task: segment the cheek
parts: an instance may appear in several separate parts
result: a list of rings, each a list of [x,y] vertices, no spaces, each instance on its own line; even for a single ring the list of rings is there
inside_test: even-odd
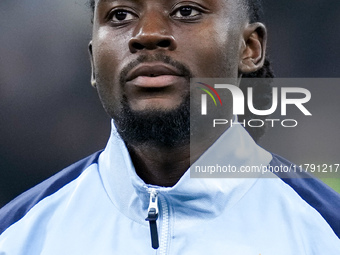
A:
[[[129,37],[127,33],[124,34],[120,33],[114,33],[110,27],[103,27],[98,29],[97,33],[93,36],[93,40],[94,58],[96,70],[98,74],[106,79],[111,76],[115,77],[118,73],[118,67],[121,66],[124,60],[127,56],[129,49],[128,45]]]
[[[108,80],[112,80],[116,73],[116,68],[118,61],[119,56],[117,56],[115,51],[111,50],[111,46],[109,42],[100,42],[94,45],[94,62],[95,66],[96,76],[98,78],[102,81]]]
[[[120,103],[122,96],[122,92],[121,87],[119,81],[119,68],[120,59],[123,57],[119,55],[120,50],[115,50],[113,40],[105,40],[105,38],[100,38],[93,42],[93,54],[94,60],[95,76],[97,84],[97,88],[100,99],[104,107],[110,116],[113,117],[120,107]]]
[[[105,108],[113,106],[105,106],[108,105],[113,105],[117,100],[117,96],[119,93],[119,81],[114,78],[116,77],[115,72],[115,62],[113,57],[107,54],[100,54],[103,52],[99,52],[96,56],[95,63],[95,73],[98,93],[101,100]]]
[[[216,31],[224,31],[217,28],[213,29],[211,27],[208,29],[202,29],[198,33],[189,35],[192,39],[186,41],[184,51],[189,52],[188,59],[192,64],[191,68],[194,76],[204,78],[231,77],[237,77],[238,57],[238,43],[234,40],[230,40],[235,36],[230,33],[219,33]]]

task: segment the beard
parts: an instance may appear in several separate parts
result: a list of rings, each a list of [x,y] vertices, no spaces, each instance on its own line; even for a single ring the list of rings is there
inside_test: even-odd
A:
[[[122,110],[113,118],[118,132],[121,137],[126,144],[135,146],[139,145],[156,146],[171,148],[185,145],[190,143],[190,96],[186,96],[181,104],[176,109],[168,110],[155,110],[133,111],[128,104],[126,98],[123,99],[122,106]]]
[[[189,93],[183,97],[183,101],[179,106],[174,109],[168,110],[161,110],[161,109],[137,111],[132,110],[128,102],[126,95],[123,95],[121,102],[121,110],[113,116],[114,123],[120,136],[127,145],[144,145],[165,147],[170,148],[190,144],[190,95]],[[188,81],[190,80],[191,74],[190,70],[184,65],[172,59],[168,56],[161,54],[156,54],[154,55],[142,55],[127,65],[120,74],[119,84],[124,90],[127,75],[129,71],[140,63],[157,61],[165,63],[174,67],[180,72],[183,77],[187,77]]]

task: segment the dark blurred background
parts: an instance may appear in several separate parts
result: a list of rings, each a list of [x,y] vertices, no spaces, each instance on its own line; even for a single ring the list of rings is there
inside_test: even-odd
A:
[[[110,133],[110,121],[101,106],[95,90],[90,85],[90,64],[88,59],[87,46],[91,36],[90,10],[86,5],[86,0],[32,0],[28,1],[10,0],[0,0],[0,187],[0,207],[25,190],[74,162],[104,147]],[[296,0],[275,1],[265,0],[265,19],[269,34],[269,51],[277,77],[339,77],[340,59],[340,14],[340,0],[312,0],[308,1]],[[327,163],[337,163],[340,154],[338,130],[340,126],[339,118],[332,120],[332,126],[323,124],[329,116],[325,115],[325,120],[316,121],[299,131],[271,129],[261,143],[263,147],[280,154],[299,164],[317,158],[318,162]],[[321,87],[319,93],[328,100],[326,104],[334,110],[334,114],[338,115],[339,110],[338,94]],[[340,190],[339,178],[324,180],[335,189]]]

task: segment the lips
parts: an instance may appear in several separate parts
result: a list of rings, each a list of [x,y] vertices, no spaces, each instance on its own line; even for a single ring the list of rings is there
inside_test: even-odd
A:
[[[143,110],[154,109],[165,110],[174,109],[180,105],[183,101],[184,96],[187,95],[190,87],[189,78],[185,71],[180,71],[183,70],[160,61],[155,62],[144,62],[139,64],[128,71],[126,75],[125,82],[123,86],[124,93],[131,109],[136,111]]]
[[[182,73],[176,68],[172,66],[161,63],[144,63],[146,64],[141,64],[137,66],[128,72],[126,81],[129,83],[133,83],[137,86],[144,87],[161,87],[170,85],[180,78],[184,78],[183,77]]]

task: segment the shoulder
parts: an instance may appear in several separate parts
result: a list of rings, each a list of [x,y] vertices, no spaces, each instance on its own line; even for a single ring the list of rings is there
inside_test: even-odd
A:
[[[291,171],[287,172],[279,172],[275,173],[280,179],[288,185],[308,204],[321,214],[321,215],[326,221],[330,226],[338,237],[340,238],[340,195],[318,179],[309,174],[304,171]],[[273,154],[273,158],[269,165],[273,166],[282,167],[286,166],[288,169],[292,169],[296,165],[277,155]]]
[[[78,178],[86,168],[87,169],[90,165],[98,163],[98,158],[101,152],[99,151],[73,164],[59,172],[53,176],[20,195],[2,208],[1,207],[0,214],[0,234],[13,224],[20,220],[22,218],[36,205],[42,200],[47,197],[53,194],[69,183]]]

